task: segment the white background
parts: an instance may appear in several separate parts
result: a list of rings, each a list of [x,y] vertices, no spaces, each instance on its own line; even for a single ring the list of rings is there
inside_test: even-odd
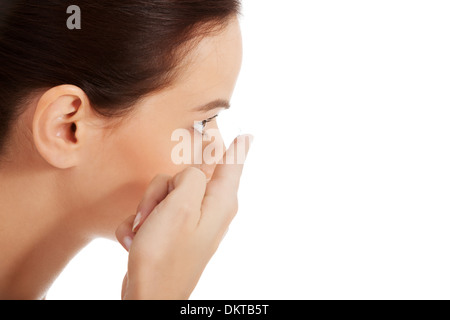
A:
[[[243,131],[255,134],[255,141],[247,162],[240,190],[240,211],[223,243],[207,268],[193,295],[192,299],[450,299],[450,18],[450,1],[357,0],[353,1],[245,0],[242,22],[245,50],[244,64],[233,102],[233,107]],[[117,243],[99,239],[76,257],[50,290],[47,299],[119,299],[122,278],[126,270],[126,253]]]

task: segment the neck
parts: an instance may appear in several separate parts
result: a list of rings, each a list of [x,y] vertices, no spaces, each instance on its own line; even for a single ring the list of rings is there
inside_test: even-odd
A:
[[[8,168],[0,168],[0,251],[2,255],[0,262],[0,299],[42,299],[53,282],[67,264],[91,239],[87,234],[83,233],[83,227],[81,222],[75,220],[76,215],[66,211],[71,207],[64,195],[61,186],[56,183],[54,174],[47,170],[34,170],[26,173],[26,167],[16,168],[11,164]]]

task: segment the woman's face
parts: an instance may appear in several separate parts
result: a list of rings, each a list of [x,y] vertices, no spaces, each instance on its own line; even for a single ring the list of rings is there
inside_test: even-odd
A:
[[[174,147],[179,146],[181,140],[172,141],[173,132],[189,132],[194,141],[195,123],[212,118],[225,108],[223,103],[215,104],[213,109],[197,110],[217,100],[226,102],[231,99],[241,66],[242,56],[242,41],[238,19],[233,19],[231,23],[219,34],[202,40],[190,55],[190,63],[180,74],[173,86],[141,101],[135,108],[132,114],[126,118],[111,130],[98,128],[98,139],[94,139],[86,145],[86,151],[90,156],[85,158],[90,160],[86,164],[78,182],[87,211],[96,208],[94,223],[96,232],[101,228],[100,235],[110,236],[120,222],[129,216],[134,214],[141,198],[152,179],[158,174],[174,175],[189,166],[195,166],[203,170],[209,178],[213,173],[214,165],[198,164],[175,164],[171,155]],[[192,147],[192,154],[208,146],[208,141]],[[206,124],[206,129],[217,128],[215,119]]]

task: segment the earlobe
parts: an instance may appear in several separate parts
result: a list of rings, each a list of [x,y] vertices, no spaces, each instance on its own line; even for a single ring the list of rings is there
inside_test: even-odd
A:
[[[45,92],[39,100],[37,104],[33,120],[33,137],[35,145],[40,154],[48,163],[57,168],[64,169],[70,168],[77,165],[79,158],[79,151],[81,144],[79,139],[82,134],[82,125],[85,115],[85,111],[88,106],[89,102],[86,95],[80,88],[70,85],[63,85],[51,89]]]

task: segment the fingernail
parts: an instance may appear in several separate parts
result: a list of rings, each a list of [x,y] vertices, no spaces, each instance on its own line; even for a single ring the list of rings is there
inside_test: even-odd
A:
[[[133,240],[131,237],[127,236],[126,236],[123,241],[124,246],[127,251],[129,251],[131,247]]]
[[[138,214],[137,212],[136,218],[135,218],[132,230],[132,232],[136,232],[136,230],[139,225],[140,224],[142,215],[140,211]]]

